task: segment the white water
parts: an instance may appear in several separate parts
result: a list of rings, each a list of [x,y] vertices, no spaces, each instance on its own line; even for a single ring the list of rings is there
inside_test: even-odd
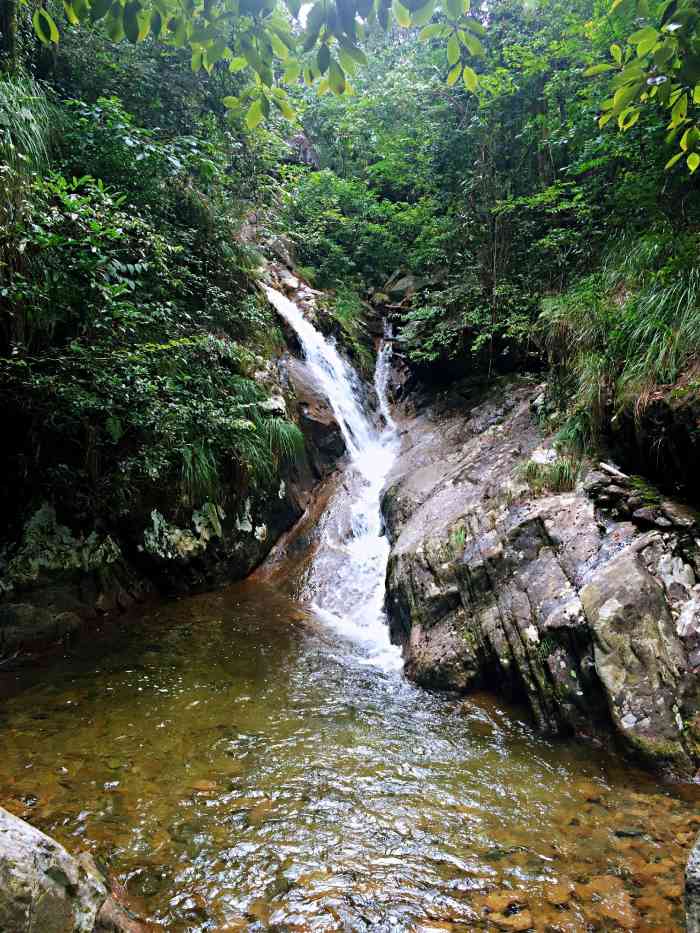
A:
[[[356,644],[364,661],[387,670],[398,669],[401,665],[400,650],[390,643],[384,612],[385,578],[390,544],[383,533],[380,509],[380,493],[398,452],[398,434],[390,410],[387,394],[391,354],[391,345],[384,341],[378,355],[375,377],[375,387],[385,425],[381,431],[376,430],[361,403],[358,376],[332,344],[305,319],[297,306],[275,289],[266,287],[269,301],[295,331],[301,343],[309,370],[328,399],[344,437],[350,457],[343,487],[330,503],[322,524],[322,538],[311,568],[306,591],[318,616],[338,633]]]

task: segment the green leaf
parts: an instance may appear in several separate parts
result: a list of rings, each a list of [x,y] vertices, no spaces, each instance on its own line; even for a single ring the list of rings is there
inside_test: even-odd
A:
[[[687,165],[692,175],[700,165],[700,156],[697,152],[693,152],[688,156],[687,161]]]
[[[618,116],[618,126],[622,131],[626,131],[629,129],[638,121],[640,114],[639,108],[635,107],[626,107]]]
[[[464,8],[462,0],[446,0],[445,5],[448,16],[454,19],[458,19],[464,13]]]
[[[344,72],[338,63],[334,60],[332,60],[329,67],[328,76],[329,85],[331,89],[335,94],[340,95],[344,93],[346,84]]]
[[[419,34],[419,39],[422,41],[426,41],[442,34],[444,28],[442,24],[431,24],[423,28]]]
[[[447,82],[448,86],[453,86],[459,78],[462,71],[461,63],[458,63],[452,68],[448,74],[447,78]]]
[[[429,2],[425,4],[417,10],[412,13],[411,20],[411,24],[414,26],[422,26],[430,22],[431,19],[434,14],[436,5],[436,0],[429,0]]]
[[[614,69],[614,65],[607,63],[601,63],[587,68],[584,72],[584,76],[588,77],[597,75]]]
[[[223,98],[222,102],[227,109],[232,109],[238,107],[240,103],[239,99],[234,96],[230,95]]]
[[[462,74],[462,79],[467,88],[474,94],[479,85],[479,79],[474,69],[469,67],[469,65],[465,65]]]
[[[343,47],[344,51],[357,63],[361,65],[366,66],[368,63],[367,57],[363,51],[357,47],[349,43],[344,42]]]
[[[72,26],[79,25],[80,21],[76,13],[71,4],[68,0],[63,0],[63,5],[66,16]]]
[[[634,32],[628,37],[628,41],[633,44],[638,45],[643,42],[652,39],[657,40],[659,34],[656,29],[650,26],[647,26]]]
[[[286,119],[291,120],[295,119],[296,113],[292,107],[286,99],[278,99],[277,97],[273,98],[273,103]]]
[[[264,116],[262,107],[261,100],[257,98],[251,105],[246,114],[245,121],[247,128],[253,131],[262,121]]]
[[[485,53],[484,48],[480,40],[468,32],[464,31],[460,31],[459,35],[463,43],[467,48],[471,55],[477,57],[483,57]]]
[[[90,18],[93,23],[104,17],[107,13],[112,5],[112,0],[93,0],[90,7]]]
[[[610,52],[613,59],[618,65],[622,65],[623,55],[622,48],[617,44],[612,44],[610,47]]]
[[[688,99],[687,94],[683,93],[678,98],[673,106],[671,114],[671,125],[676,126],[684,120],[687,114]]]
[[[450,37],[447,44],[447,57],[449,65],[453,65],[460,60],[460,49],[457,37],[453,33]]]
[[[466,65],[463,70],[463,75],[462,75],[465,86],[472,92],[476,92],[478,85],[478,77],[473,69]]]
[[[685,154],[684,152],[679,152],[669,159],[665,166],[665,170],[668,170],[674,166]]]
[[[297,62],[289,62],[284,69],[284,81],[289,84],[294,84],[298,81],[301,71],[301,65]]]
[[[123,20],[123,26],[126,37],[131,43],[136,44],[139,40],[140,26],[138,16],[141,9],[139,0],[132,0],[124,7]]]
[[[657,44],[657,37],[653,36],[645,39],[637,45],[637,55],[640,59],[650,52]]]
[[[693,91],[693,104],[700,104],[700,84],[696,84]]]
[[[270,39],[274,53],[281,61],[286,61],[289,56],[289,51],[287,47],[277,35],[273,33],[270,34]]]
[[[248,62],[244,57],[239,56],[230,60],[228,68],[231,73],[236,73],[241,71],[248,67]]]
[[[396,20],[399,25],[405,28],[409,27],[411,24],[411,13],[397,0],[393,0],[392,9]]]
[[[321,74],[325,74],[330,64],[330,51],[328,45],[322,44],[319,49],[316,58],[317,64]]]
[[[357,70],[357,64],[343,47],[339,47],[337,54],[341,65],[346,74],[355,75]]]
[[[618,113],[630,102],[637,96],[642,86],[638,83],[633,83],[624,86],[616,91],[613,100],[615,109]]]
[[[59,41],[59,32],[53,19],[49,13],[42,7],[37,7],[33,15],[32,20],[36,34],[40,40],[45,45],[52,43],[57,44]]]

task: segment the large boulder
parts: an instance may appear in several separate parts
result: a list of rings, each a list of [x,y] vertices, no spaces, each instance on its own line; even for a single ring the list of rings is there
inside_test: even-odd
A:
[[[695,513],[664,500],[610,464],[603,464],[578,484],[541,431],[533,405],[542,388],[522,380],[501,384],[488,395],[467,406],[451,389],[451,397],[434,399],[413,418],[382,503],[392,547],[387,574],[387,608],[393,639],[403,645],[407,676],[428,687],[462,691],[484,687],[527,702],[539,727],[554,733],[600,733],[613,728],[629,749],[651,764],[691,776],[700,764],[700,611],[698,525]]]
[[[88,854],[74,858],[57,842],[0,807],[0,930],[4,933],[110,933],[135,933],[146,930],[146,926],[135,919],[114,899],[105,881]]]

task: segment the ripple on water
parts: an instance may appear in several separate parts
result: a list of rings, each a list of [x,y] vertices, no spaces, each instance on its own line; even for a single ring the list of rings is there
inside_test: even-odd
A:
[[[521,714],[483,696],[465,704],[414,689],[396,674],[362,664],[362,652],[313,622],[283,595],[257,584],[163,606],[55,668],[22,674],[1,711],[0,802],[74,849],[90,848],[128,890],[146,915],[173,931],[242,930],[335,930],[414,931],[536,928],[567,931],[627,929],[682,930],[682,867],[700,823],[694,800],[655,783],[617,759],[582,745],[553,743],[535,735]]]

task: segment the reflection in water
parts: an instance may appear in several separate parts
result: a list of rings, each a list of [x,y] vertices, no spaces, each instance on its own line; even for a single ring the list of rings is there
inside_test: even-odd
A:
[[[310,611],[257,580],[217,594],[188,598],[120,622],[110,637],[45,670],[18,675],[0,712],[0,802],[75,850],[87,848],[125,885],[142,913],[171,931],[467,931],[482,929],[573,931],[634,929],[682,930],[681,871],[700,821],[685,798],[592,747],[550,742],[534,734],[518,713],[488,699],[461,701],[425,693],[403,681],[382,620],[382,593],[388,546],[381,532],[378,495],[395,453],[395,431],[384,396],[387,353],[380,354],[377,387],[387,427],[378,435],[348,389],[332,366],[345,366],[317,342],[318,366],[331,366],[332,387],[353,457],[342,488],[331,502],[308,587],[318,610]]]

